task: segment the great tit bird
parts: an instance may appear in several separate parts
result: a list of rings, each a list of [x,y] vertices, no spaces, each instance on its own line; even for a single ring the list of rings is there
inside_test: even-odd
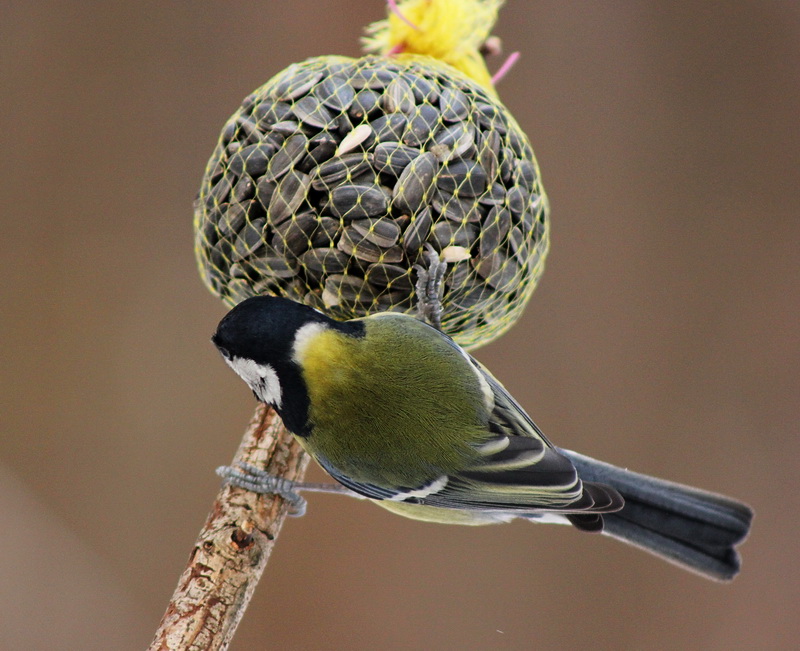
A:
[[[391,511],[415,519],[444,523],[481,524],[504,522],[519,517],[537,521],[568,523],[583,531],[601,532],[635,545],[710,578],[729,581],[741,566],[735,546],[747,536],[752,517],[750,507],[726,497],[632,472],[553,446],[522,408],[489,371],[443,333],[410,315],[382,313],[341,323],[307,306],[278,297],[259,296],[242,301],[222,319],[212,339],[227,363],[249,385],[257,399],[272,406],[308,453],[340,484]],[[230,472],[226,477],[234,483],[265,492],[280,492],[268,481],[259,484],[259,473]]]

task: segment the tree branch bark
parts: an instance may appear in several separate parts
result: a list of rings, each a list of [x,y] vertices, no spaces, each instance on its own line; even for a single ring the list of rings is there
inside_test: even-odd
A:
[[[226,649],[232,638],[264,569],[288,510],[280,496],[262,495],[227,485],[222,487],[195,544],[186,567],[148,651],[184,650],[193,651]],[[309,459],[292,435],[286,430],[275,411],[264,405],[258,406],[233,462],[246,462],[266,470],[276,476],[298,481],[303,479]]]

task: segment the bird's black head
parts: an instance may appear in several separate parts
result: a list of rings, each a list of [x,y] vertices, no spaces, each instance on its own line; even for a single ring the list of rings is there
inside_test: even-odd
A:
[[[261,296],[247,299],[236,306],[222,319],[212,340],[229,365],[250,387],[257,399],[276,408],[290,431],[302,436],[308,435],[308,420],[309,398],[301,370],[292,358],[295,343],[304,326],[318,324],[324,327],[337,329],[349,335],[358,336],[363,334],[364,326],[359,322],[338,322],[307,306],[284,298]]]
[[[237,358],[251,360],[259,364],[280,364],[289,360],[296,333],[302,326],[312,322],[317,322],[330,326],[336,323],[321,313],[305,305],[283,298],[268,296],[258,296],[247,299],[236,306],[220,321],[216,332],[212,337],[212,341],[227,361]]]

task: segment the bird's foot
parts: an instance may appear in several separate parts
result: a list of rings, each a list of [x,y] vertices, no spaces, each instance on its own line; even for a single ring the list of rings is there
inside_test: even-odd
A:
[[[216,474],[222,478],[226,484],[245,489],[260,494],[273,494],[281,496],[291,507],[290,516],[299,517],[305,514],[307,502],[298,492],[303,491],[309,491],[342,494],[358,497],[362,497],[339,484],[330,484],[299,482],[275,476],[262,469],[247,463],[239,462],[234,466],[221,466],[216,469]]]
[[[447,263],[428,242],[424,253],[425,263],[414,265],[414,269],[418,273],[415,288],[418,315],[424,320],[437,329],[441,330],[442,305],[441,300],[443,279],[447,269]]]

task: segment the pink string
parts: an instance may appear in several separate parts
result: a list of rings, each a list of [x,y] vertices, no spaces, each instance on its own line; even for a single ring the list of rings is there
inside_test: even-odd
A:
[[[391,12],[398,16],[402,21],[415,30],[419,31],[419,27],[413,23],[402,14],[399,9],[396,0],[387,0]]]
[[[497,72],[493,76],[491,80],[493,84],[497,84],[500,80],[504,78],[520,57],[520,52],[516,51],[509,55],[509,56]]]

